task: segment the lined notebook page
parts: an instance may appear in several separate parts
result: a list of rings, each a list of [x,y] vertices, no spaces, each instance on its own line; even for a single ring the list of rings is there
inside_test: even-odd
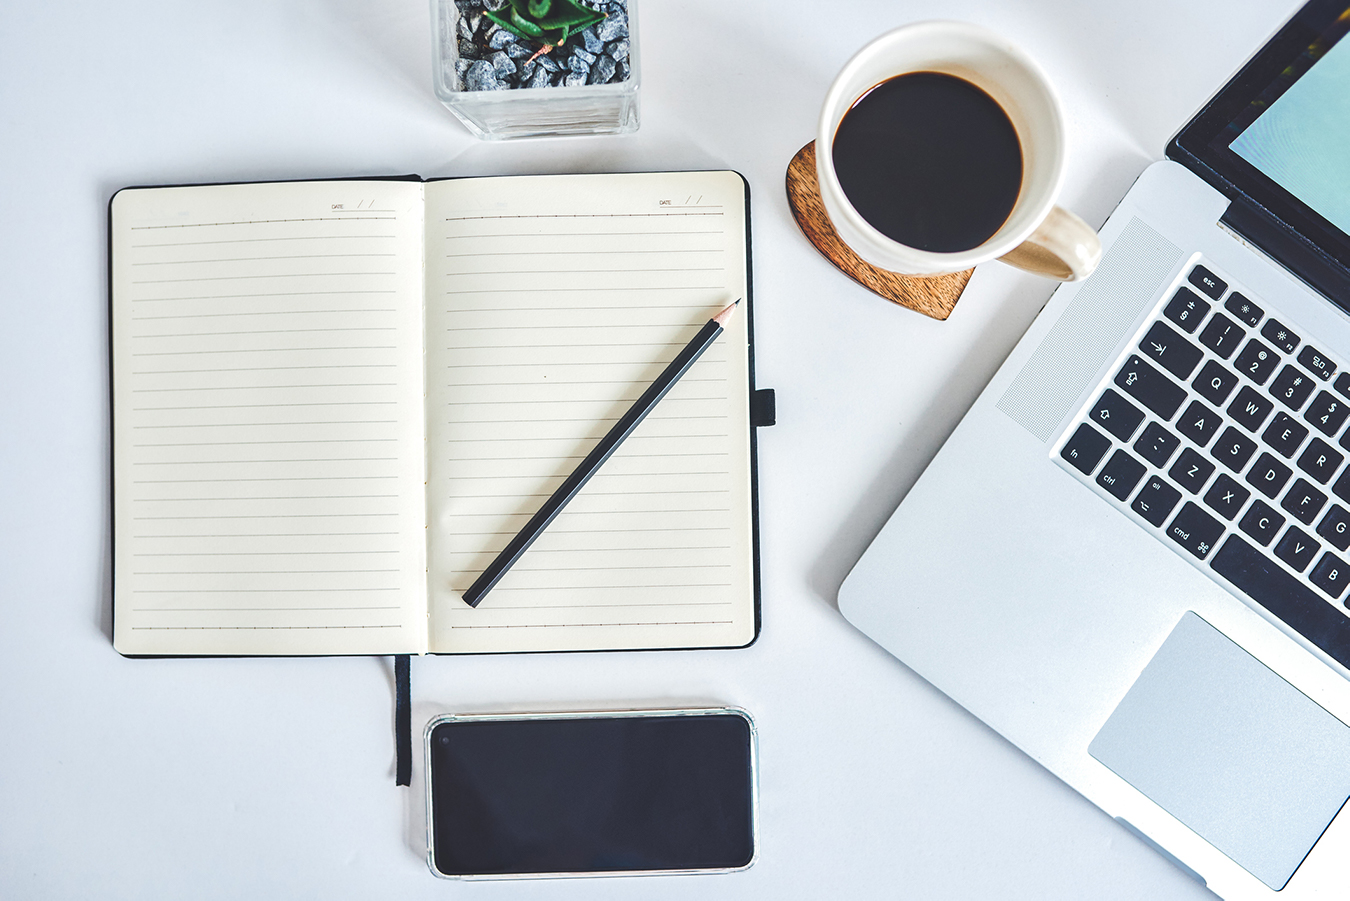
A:
[[[422,185],[396,182],[315,182],[126,190],[114,199],[112,228],[115,604],[115,647],[126,654],[318,654],[419,652],[425,649],[424,480],[421,328]]]
[[[754,638],[746,316],[742,312],[476,609],[463,604],[461,594],[698,329],[724,306],[746,293],[745,185],[734,172],[468,179],[427,185],[427,319],[429,571],[433,652],[740,646]]]

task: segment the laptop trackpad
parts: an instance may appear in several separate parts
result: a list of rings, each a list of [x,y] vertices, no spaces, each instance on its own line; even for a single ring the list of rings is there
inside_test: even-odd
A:
[[[1281,890],[1350,795],[1350,729],[1194,613],[1186,613],[1089,745],[1090,754],[1272,889]]]

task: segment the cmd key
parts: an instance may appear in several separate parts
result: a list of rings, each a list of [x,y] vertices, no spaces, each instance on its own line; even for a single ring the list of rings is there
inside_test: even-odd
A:
[[[1186,397],[1186,391],[1157,369],[1137,355],[1131,355],[1114,380],[1115,384],[1154,413],[1164,421],[1171,420]]]
[[[1222,524],[1193,503],[1187,502],[1166,530],[1167,536],[1198,558],[1204,559],[1224,532]]]

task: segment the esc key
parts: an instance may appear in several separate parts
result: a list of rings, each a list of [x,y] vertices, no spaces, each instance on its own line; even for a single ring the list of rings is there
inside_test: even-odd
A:
[[[1227,283],[1216,276],[1205,267],[1196,265],[1188,276],[1189,282],[1211,298],[1217,301],[1227,288]]]

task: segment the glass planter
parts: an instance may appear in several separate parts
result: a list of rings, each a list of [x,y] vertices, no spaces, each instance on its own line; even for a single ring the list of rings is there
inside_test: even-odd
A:
[[[487,140],[569,135],[617,134],[635,131],[639,126],[638,105],[639,76],[636,1],[625,0],[628,23],[627,57],[617,63],[615,76],[621,76],[627,61],[627,78],[602,84],[578,83],[594,79],[589,72],[574,72],[566,63],[575,48],[585,49],[585,45],[569,40],[566,51],[552,51],[549,64],[538,60],[529,68],[526,50],[538,50],[540,45],[509,37],[502,49],[518,72],[529,70],[536,84],[544,77],[536,73],[545,68],[551,80],[565,80],[571,74],[573,83],[550,86],[467,90],[468,83],[499,85],[492,74],[482,78],[485,68],[469,72],[475,61],[461,58],[461,43],[481,33],[469,25],[483,15],[480,8],[462,12],[455,0],[431,0],[433,27],[433,78],[436,95],[473,134]],[[500,0],[488,0],[489,7]],[[588,53],[595,58],[606,54]]]

